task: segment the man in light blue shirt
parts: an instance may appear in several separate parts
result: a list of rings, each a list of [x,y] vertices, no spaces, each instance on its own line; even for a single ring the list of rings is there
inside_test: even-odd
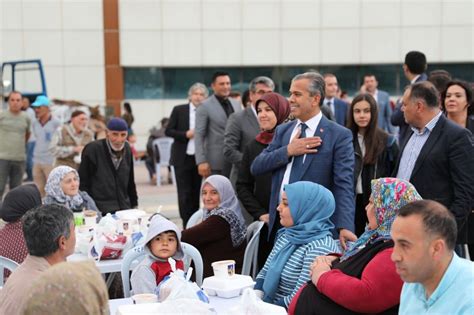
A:
[[[392,226],[391,235],[395,244],[391,258],[395,264],[397,272],[405,283],[402,289],[399,312],[400,315],[445,314],[474,314],[474,263],[458,257],[454,252],[456,241],[457,230],[455,218],[444,206],[437,202],[429,200],[421,200],[409,204],[401,209]]]

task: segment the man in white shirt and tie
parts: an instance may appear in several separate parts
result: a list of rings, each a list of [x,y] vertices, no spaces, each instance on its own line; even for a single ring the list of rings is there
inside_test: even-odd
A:
[[[208,95],[208,91],[205,85],[201,83],[195,83],[190,88],[188,94],[189,103],[175,106],[172,111],[168,125],[166,129],[165,134],[175,140],[172,146],[170,164],[174,166],[175,170],[178,194],[178,201],[180,216],[183,221],[183,227],[185,227],[187,222],[193,213],[199,209],[200,188],[202,179],[198,172],[195,157],[195,145],[194,136],[196,109]]]

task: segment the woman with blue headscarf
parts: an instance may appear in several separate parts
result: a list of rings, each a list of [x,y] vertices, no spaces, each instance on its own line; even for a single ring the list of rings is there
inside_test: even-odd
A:
[[[335,201],[332,193],[321,185],[305,181],[285,185],[281,201],[277,209],[280,215],[281,228],[277,235],[274,246],[263,268],[257,276],[255,289],[260,291],[264,301],[282,306],[287,307],[299,288],[310,279],[310,265],[316,257],[339,252],[339,247],[337,243],[332,237],[331,231],[334,227],[330,219],[335,209]]]
[[[299,291],[291,303],[289,309],[289,314],[328,315],[369,314],[398,314],[398,306],[403,282],[396,272],[395,264],[390,259],[394,245],[390,235],[392,224],[400,208],[411,202],[422,199],[414,186],[407,181],[394,178],[379,178],[371,181],[371,195],[366,210],[368,221],[365,231],[348,249],[341,257],[333,256],[323,256],[316,259],[311,269],[311,281]]]

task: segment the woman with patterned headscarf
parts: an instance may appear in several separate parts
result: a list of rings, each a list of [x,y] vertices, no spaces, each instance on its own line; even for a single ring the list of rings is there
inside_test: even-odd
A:
[[[43,201],[44,204],[58,204],[66,207],[74,212],[80,212],[84,210],[95,210],[100,218],[101,215],[93,199],[84,191],[79,191],[79,174],[74,168],[67,166],[58,166],[52,170],[48,177],[47,182],[45,187],[46,195]]]
[[[331,230],[335,227],[330,219],[335,209],[335,201],[331,192],[321,185],[306,181],[301,181],[284,186],[280,203],[277,209],[279,213],[282,227],[277,234],[275,244],[264,266],[257,276],[255,288],[265,302],[276,304],[287,308],[291,300],[301,286],[310,279],[310,266],[315,257],[339,252],[339,246],[332,236]]]
[[[254,140],[250,141],[245,147],[239,169],[238,178],[236,184],[236,189],[238,197],[246,211],[253,217],[254,221],[261,221],[268,223],[269,218],[268,207],[270,201],[271,189],[271,180],[272,176],[271,172],[263,175],[255,176],[251,174],[250,167],[255,158],[269,145],[273,138],[276,127],[283,123],[287,120],[290,113],[290,106],[288,100],[278,93],[271,92],[263,95],[255,104],[255,109],[261,131]],[[275,222],[275,226],[269,238],[267,224],[264,225],[260,232],[258,256],[258,267],[262,268],[273,246],[276,232],[281,226],[277,215]]]
[[[85,314],[104,315],[109,315],[108,294],[106,285],[99,271],[93,262],[63,262],[53,266],[36,278],[27,294],[26,304],[18,306],[24,309],[22,314],[27,315],[43,315],[58,314],[81,315]]]
[[[231,183],[228,178],[221,175],[212,175],[204,180],[201,190],[202,200],[204,205],[202,222],[190,228],[186,229],[182,232],[181,240],[194,246],[199,250],[202,256],[204,265],[204,277],[208,277],[213,275],[211,263],[215,261],[231,259],[236,260],[236,272],[239,273],[241,269],[246,246],[246,228],[240,205]]]
[[[313,264],[311,281],[299,291],[291,303],[288,314],[329,314],[333,315],[344,314],[397,314],[401,290],[403,284],[390,257],[394,246],[390,234],[393,221],[401,208],[411,202],[422,199],[412,184],[404,180],[393,178],[380,178],[371,181],[371,196],[366,209],[368,221],[365,231],[357,241],[353,243],[341,257],[333,256],[318,257]]]

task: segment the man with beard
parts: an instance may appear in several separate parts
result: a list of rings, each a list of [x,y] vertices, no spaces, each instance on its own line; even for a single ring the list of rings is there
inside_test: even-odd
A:
[[[80,181],[80,190],[85,191],[93,198],[97,206],[104,216],[109,213],[115,213],[115,211],[137,207],[138,203],[138,198],[134,179],[133,156],[129,145],[126,141],[128,134],[128,125],[122,118],[113,118],[107,123],[106,139],[97,140],[86,145],[82,153],[82,161],[79,168]]]

